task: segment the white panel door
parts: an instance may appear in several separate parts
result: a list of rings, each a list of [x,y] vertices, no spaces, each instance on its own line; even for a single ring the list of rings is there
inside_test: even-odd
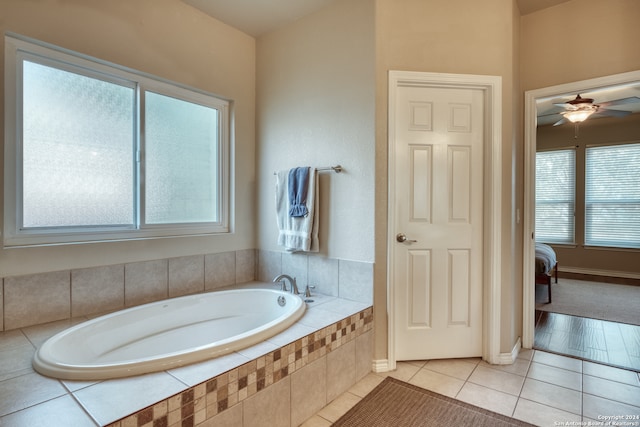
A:
[[[393,259],[394,301],[396,360],[415,360],[482,356],[483,212],[483,180],[484,92],[479,89],[400,86],[397,91],[394,131],[395,151],[395,199],[394,212],[396,236]]]

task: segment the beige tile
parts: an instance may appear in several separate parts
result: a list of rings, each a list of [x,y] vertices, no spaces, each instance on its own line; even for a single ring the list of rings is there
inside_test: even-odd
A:
[[[521,398],[518,401],[513,417],[520,420],[534,424],[538,426],[549,427],[561,425],[580,425],[581,420],[581,416],[547,406]]]
[[[168,298],[168,260],[155,260],[150,261],[125,264],[125,305],[128,307],[139,305]]]
[[[472,363],[462,359],[446,359],[442,360],[429,360],[423,368],[463,380],[467,380],[477,365],[476,363]]]
[[[521,397],[535,402],[579,415],[582,413],[582,393],[578,391],[570,389],[528,378],[525,382],[521,395]]]
[[[66,427],[70,426],[79,427],[95,427],[95,423],[91,419],[70,395],[65,395],[0,418],[0,425],[7,426],[52,427]]]
[[[185,384],[190,386],[194,386],[205,381],[250,361],[250,359],[238,353],[235,352],[203,361],[168,370],[170,374]]]
[[[640,380],[637,372],[630,371],[595,363],[584,361],[583,364],[583,374],[603,378],[634,386],[640,386]]]
[[[339,292],[338,269],[338,260],[330,258],[317,256],[310,256],[308,262],[309,268],[308,277],[309,283],[310,283],[316,286],[315,291],[327,295],[334,296],[338,296]]]
[[[3,282],[3,278],[0,277],[0,331],[4,331],[4,292],[3,288],[4,286]]]
[[[307,420],[302,424],[301,423],[301,427],[330,427],[332,423],[329,421],[317,415],[312,417]]]
[[[517,358],[519,359],[523,359],[531,361],[534,355],[535,351],[536,350],[530,349],[526,349],[522,348],[519,352]]]
[[[516,396],[467,382],[462,388],[456,397],[457,399],[482,408],[489,410],[508,416],[512,416],[514,410],[518,399]]]
[[[169,259],[169,297],[175,297],[204,291],[204,255],[198,255],[196,256],[190,256],[174,258]]]
[[[70,274],[69,270],[47,273],[4,278],[4,329],[8,330],[69,318],[71,310],[71,297]]]
[[[31,343],[27,342],[26,344],[18,346],[12,346],[5,349],[0,348],[0,381],[16,377],[33,372],[31,361],[35,352],[35,348]]]
[[[374,335],[372,330],[361,335],[356,338],[356,381],[357,381],[367,376],[372,370],[373,351],[374,341]]]
[[[19,346],[29,345],[30,344],[29,340],[22,330],[16,329],[10,331],[0,332],[0,350],[6,350],[12,347]]]
[[[236,251],[236,283],[245,283],[251,281],[256,280],[256,260],[257,258],[255,249],[248,249]]]
[[[304,325],[300,323],[296,323],[290,327],[282,332],[268,339],[268,342],[277,346],[277,347],[281,347],[289,344],[312,333],[316,331],[316,329],[309,326]],[[355,358],[355,352],[354,354],[354,360]]]
[[[373,264],[364,262],[344,260],[340,259],[338,272],[339,290],[339,297],[361,302],[368,304],[373,304],[373,294],[372,290],[373,276]]]
[[[209,254],[205,256],[205,290],[209,291],[226,286],[236,284],[236,252],[223,252],[225,253]]]
[[[628,405],[623,403],[584,393],[583,398],[583,417],[601,421],[601,416],[627,415],[640,416],[640,407]]]
[[[124,307],[124,265],[116,265],[75,270],[71,271],[71,289],[72,287],[71,300],[72,307],[71,314],[73,317],[106,312],[120,309]]]
[[[114,380],[108,380],[77,390],[73,394],[80,403],[101,425],[105,425],[185,390],[186,386],[169,374],[162,372]]]
[[[469,379],[470,382],[503,392],[511,394],[516,396],[519,395],[525,378],[522,376],[489,368],[482,366],[478,366]]]
[[[416,366],[419,368],[421,368],[425,366],[428,361],[426,360],[410,360],[405,362],[408,363],[408,364]]]
[[[511,364],[502,365],[490,364],[484,361],[480,362],[480,366],[483,366],[492,369],[498,370],[515,374],[521,376],[526,376],[530,365],[530,361],[525,359],[517,359]]]
[[[66,394],[66,391],[59,381],[48,378],[35,373],[30,373],[0,382],[0,416],[9,414]]]
[[[534,362],[538,363],[552,366],[581,373],[582,371],[582,360],[569,357],[540,351],[536,351],[533,358]]]
[[[429,390],[451,397],[455,397],[462,388],[464,384],[464,381],[459,379],[423,368],[416,373],[408,382],[419,387]]]
[[[355,358],[355,341],[353,340],[336,349],[327,355],[327,376],[331,379],[327,384],[327,401],[330,401],[346,391],[356,383],[356,378],[355,369],[356,365]]]
[[[297,371],[291,375],[291,424],[297,426],[312,416],[326,405],[327,387],[327,358],[323,357]]]
[[[634,386],[587,375],[584,375],[583,380],[583,393],[594,395],[626,404],[635,406],[640,408],[640,387]]]
[[[357,382],[354,386],[349,389],[349,392],[356,395],[360,397],[364,397],[369,393],[378,385],[385,379],[373,373],[371,373],[366,376]]]
[[[263,250],[258,250],[257,275],[257,280],[268,282],[272,281],[274,277],[282,273],[289,274],[288,272],[283,272],[282,267],[282,252]],[[286,286],[289,286],[288,282]]]
[[[83,316],[51,322],[32,326],[23,328],[22,331],[32,344],[37,347],[41,345],[48,339],[54,335],[71,327],[81,323],[87,321],[87,317]]]
[[[396,370],[385,372],[380,372],[376,374],[383,377],[388,376],[407,382],[420,370],[420,366],[409,362],[396,362]]]
[[[582,376],[580,373],[555,367],[548,365],[532,362],[528,373],[528,377],[534,379],[579,391],[582,391]]]
[[[199,427],[242,427],[243,425],[242,417],[243,417],[243,404],[238,404],[224,411],[213,417],[208,419],[202,423],[197,425]]]
[[[309,284],[308,275],[308,262],[309,256],[305,253],[282,253],[282,272],[296,278],[299,289],[301,293],[304,292],[306,285]]]
[[[324,408],[318,413],[319,416],[332,422],[336,421],[349,410],[358,403],[361,399],[360,397],[348,392],[346,392],[339,396],[331,402]]]
[[[265,426],[282,427],[290,427],[290,399],[281,397],[289,397],[291,392],[291,386],[290,377],[287,377],[282,380],[246,399],[243,403],[243,427],[261,427]]]
[[[263,342],[256,344],[252,346],[237,350],[237,354],[238,353],[250,359],[255,359],[266,354],[278,349],[279,347],[274,344],[267,341],[263,341]]]

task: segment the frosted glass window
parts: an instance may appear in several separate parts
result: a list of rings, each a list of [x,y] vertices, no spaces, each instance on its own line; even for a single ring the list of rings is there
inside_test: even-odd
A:
[[[3,243],[5,247],[216,234],[229,232],[231,173],[230,101],[198,89],[175,83],[124,67],[19,36],[5,34],[5,115],[4,166],[5,174]]]
[[[217,221],[217,206],[218,122],[218,113],[216,109],[151,92],[145,92],[145,179],[146,183],[145,208],[145,222],[149,224],[208,222]]]
[[[575,237],[575,149],[564,149],[536,153],[535,234],[536,241],[548,243],[574,243]]]
[[[640,248],[640,144],[625,144],[625,145],[591,147],[586,148],[585,223],[585,245],[630,248]]]
[[[23,62],[23,134],[22,149],[23,193],[22,224],[23,228],[111,225],[131,225],[134,221],[134,168],[133,145],[135,140],[133,123],[135,102],[134,89],[35,63],[27,61]]]

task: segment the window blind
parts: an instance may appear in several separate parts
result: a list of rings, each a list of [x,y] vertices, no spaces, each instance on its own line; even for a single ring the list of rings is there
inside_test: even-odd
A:
[[[536,241],[550,243],[572,244],[575,240],[575,148],[538,152],[536,156],[535,229]]]
[[[640,248],[640,143],[612,146],[586,147],[585,219],[585,245],[630,248]]]

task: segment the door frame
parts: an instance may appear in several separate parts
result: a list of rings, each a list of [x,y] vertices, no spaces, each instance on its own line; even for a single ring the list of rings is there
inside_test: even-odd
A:
[[[387,235],[387,298],[388,330],[388,351],[387,370],[396,369],[395,304],[395,286],[393,276],[395,257],[395,219],[395,129],[396,91],[399,86],[475,89],[483,90],[484,95],[485,134],[484,141],[484,174],[483,239],[483,301],[482,305],[483,315],[483,359],[489,363],[505,363],[500,354],[501,282],[501,241],[502,137],[502,80],[500,76],[434,73],[390,70],[388,78],[388,210]]]
[[[592,91],[597,89],[640,82],[640,71],[629,72],[574,82],[527,91],[525,92],[524,143],[524,200],[523,233],[523,318],[522,344],[523,348],[533,348],[535,324],[535,240],[534,236],[535,228],[535,161],[536,153],[537,101]]]

